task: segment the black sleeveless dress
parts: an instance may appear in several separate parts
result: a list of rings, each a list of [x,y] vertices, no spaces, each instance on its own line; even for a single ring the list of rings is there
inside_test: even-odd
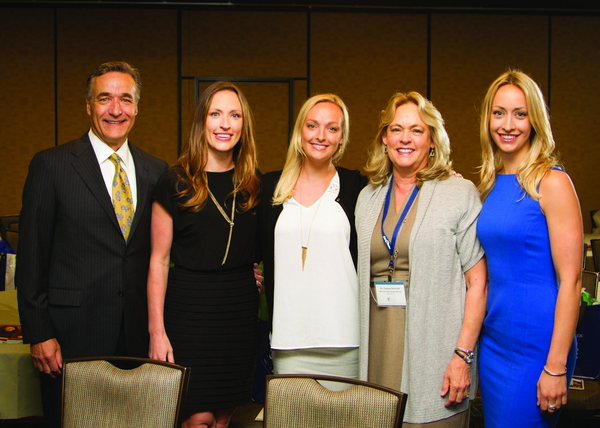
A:
[[[250,401],[257,344],[257,316],[258,294],[253,272],[258,217],[252,212],[235,212],[233,233],[226,263],[222,264],[227,245],[230,227],[209,197],[203,209],[198,212],[181,211],[175,197],[177,178],[175,171],[171,168],[160,178],[153,196],[173,217],[173,239],[171,251],[171,264],[165,299],[164,318],[166,332],[173,348],[175,363],[192,368],[186,404],[186,410],[201,411],[234,407]],[[233,189],[233,169],[225,172],[207,173],[209,188],[230,218],[233,197],[228,195]],[[239,194],[235,205],[239,207]]]

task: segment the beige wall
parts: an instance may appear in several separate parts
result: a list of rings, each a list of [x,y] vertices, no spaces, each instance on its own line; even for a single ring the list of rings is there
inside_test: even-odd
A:
[[[3,48],[0,72],[0,92],[3,96],[0,118],[0,214],[17,213],[20,208],[20,197],[29,161],[35,152],[79,137],[90,127],[84,101],[85,79],[98,64],[110,60],[126,60],[141,70],[143,88],[139,111],[130,141],[171,163],[176,160],[179,128],[185,141],[194,109],[194,77],[293,78],[296,114],[309,93],[335,92],[347,102],[351,116],[351,143],[341,165],[358,169],[364,164],[366,147],[375,134],[379,112],[394,92],[416,90],[426,95],[429,88],[432,100],[446,120],[456,169],[474,181],[479,160],[478,115],[480,101],[490,82],[509,66],[521,68],[532,75],[551,102],[552,123],[558,148],[580,196],[586,231],[590,228],[589,209],[600,208],[599,166],[600,151],[596,142],[594,104],[600,95],[600,60],[594,51],[600,40],[600,17],[567,17],[539,15],[430,14],[430,64],[427,58],[428,15],[375,11],[368,13],[325,12],[314,10],[282,12],[249,11],[181,10],[178,29],[178,10],[155,8],[144,9],[56,8],[56,28],[53,9],[1,8],[0,44]],[[286,83],[240,83],[254,111],[260,168],[264,171],[282,168],[288,139],[288,93]],[[505,32],[501,30],[508,20],[515,31]],[[181,77],[181,100],[176,94]],[[55,110],[55,82],[58,96]],[[431,80],[427,88],[427,72]]]

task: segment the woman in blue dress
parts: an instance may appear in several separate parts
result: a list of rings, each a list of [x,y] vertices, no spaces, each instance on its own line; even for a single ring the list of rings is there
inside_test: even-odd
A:
[[[580,296],[583,231],[579,202],[570,178],[559,167],[545,102],[537,84],[521,71],[509,70],[496,79],[489,89],[483,103],[480,131],[482,150],[481,182],[479,188],[484,203],[478,224],[478,235],[486,253],[490,280],[486,316],[480,342],[480,378],[486,428],[523,426],[530,427],[555,427],[562,406],[566,405],[568,387],[574,368],[576,356],[575,330]]]

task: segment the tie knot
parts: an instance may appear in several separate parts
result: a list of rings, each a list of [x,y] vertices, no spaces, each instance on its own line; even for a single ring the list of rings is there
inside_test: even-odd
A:
[[[110,161],[117,167],[120,165],[121,161],[121,159],[117,153],[113,153],[109,158]]]

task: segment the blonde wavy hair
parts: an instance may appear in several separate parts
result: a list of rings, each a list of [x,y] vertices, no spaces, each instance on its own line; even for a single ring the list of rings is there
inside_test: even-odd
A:
[[[427,158],[427,165],[416,174],[417,186],[421,186],[424,181],[449,178],[452,165],[450,158],[450,141],[444,126],[444,120],[439,112],[432,103],[417,92],[413,91],[408,93],[396,93],[390,99],[385,109],[381,112],[378,130],[368,149],[368,158],[365,170],[372,185],[385,185],[393,169],[392,163],[388,155],[383,138],[395,116],[397,108],[408,103],[416,104],[420,119],[429,127],[431,139],[434,144],[434,156]]]
[[[487,92],[482,105],[480,125],[480,139],[482,150],[482,163],[479,168],[480,176],[480,182],[478,189],[483,201],[494,187],[496,175],[503,167],[503,162],[490,132],[490,120],[493,108],[493,102],[499,88],[506,85],[513,85],[519,88],[525,96],[528,117],[531,125],[530,148],[525,158],[519,166],[516,173],[516,177],[522,189],[534,200],[540,200],[538,189],[543,176],[551,169],[560,165],[555,149],[555,142],[552,134],[547,107],[540,88],[532,78],[520,70],[509,69],[493,82]]]
[[[235,146],[233,151],[234,173],[233,179],[234,189],[232,193],[239,192],[244,199],[239,205],[242,212],[250,210],[258,204],[260,197],[260,180],[256,172],[257,166],[252,113],[247,100],[239,88],[231,82],[220,81],[213,84],[204,91],[197,103],[192,122],[190,136],[176,164],[180,167],[175,169],[179,179],[177,188],[184,188],[175,195],[185,200],[179,204],[182,209],[197,212],[203,208],[208,197],[208,188],[206,168],[208,157],[208,143],[206,135],[206,121],[214,95],[221,91],[232,91],[237,95],[241,106],[243,122],[240,139]]]
[[[302,131],[307,115],[314,106],[320,103],[332,103],[340,108],[343,116],[341,142],[339,149],[332,157],[332,164],[336,165],[343,156],[343,152],[342,147],[347,148],[349,141],[350,126],[348,109],[340,97],[334,94],[328,93],[315,95],[306,101],[299,112],[293,131],[287,153],[286,159],[281,176],[275,189],[272,201],[273,205],[280,205],[293,196],[293,191],[304,164],[306,158],[306,154],[302,146]]]

